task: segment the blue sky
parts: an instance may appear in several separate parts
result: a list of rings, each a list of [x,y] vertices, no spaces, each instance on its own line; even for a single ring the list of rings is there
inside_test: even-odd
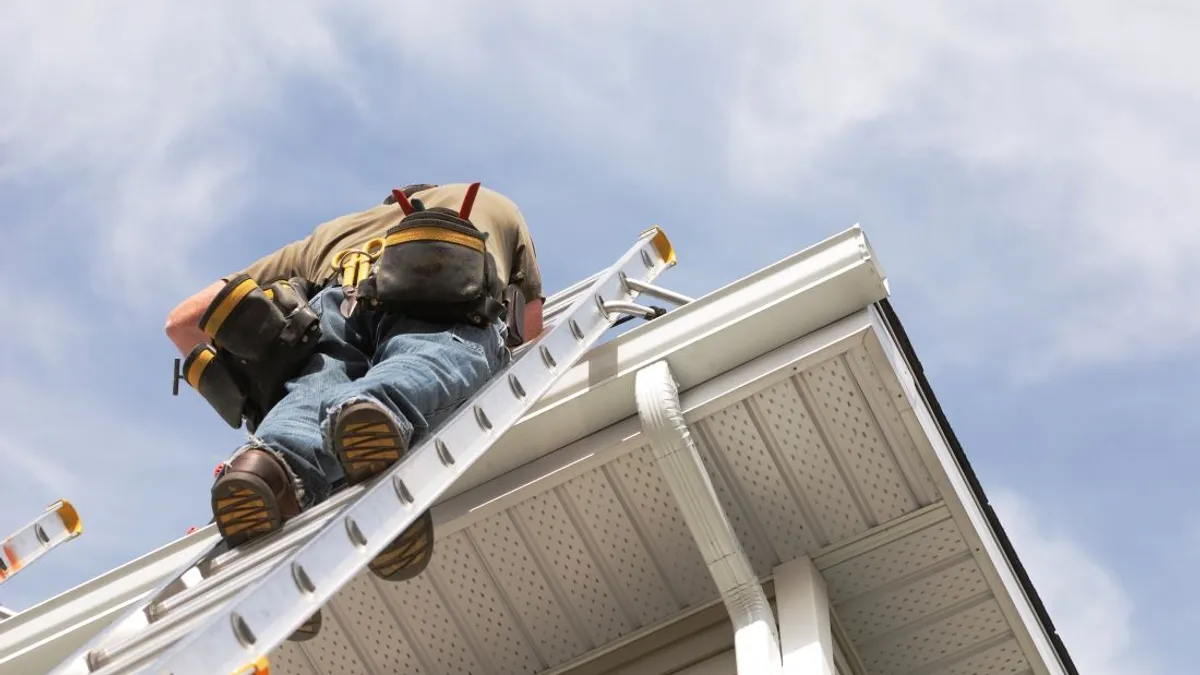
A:
[[[178,299],[335,216],[373,204],[401,183],[480,180],[516,199],[532,226],[549,288],[560,288],[608,263],[649,223],[664,225],[682,258],[669,283],[699,295],[860,222],[889,272],[896,304],[948,414],[1084,673],[1156,674],[1187,671],[1200,603],[1191,572],[1200,562],[1200,519],[1194,506],[1198,430],[1188,403],[1200,399],[1196,259],[1200,257],[1200,190],[1195,190],[1200,79],[1194,74],[1196,5],[1168,0],[1139,11],[1112,0],[1017,3],[914,0],[901,4],[760,2],[743,11],[617,0],[597,6],[513,0],[504,12],[460,2],[390,3],[375,0],[176,4],[124,1],[60,9],[39,1],[14,0],[0,8],[0,279],[12,299],[0,335],[0,531],[11,530],[61,496],[77,503],[87,533],[0,588],[0,604],[22,609],[204,524],[211,468],[240,441],[196,395],[169,396],[172,348],[160,329]]]

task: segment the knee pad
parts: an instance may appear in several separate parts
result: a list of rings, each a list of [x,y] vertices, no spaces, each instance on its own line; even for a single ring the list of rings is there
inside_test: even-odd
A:
[[[215,345],[243,359],[254,360],[261,358],[280,336],[286,323],[286,318],[282,310],[252,278],[243,273],[230,279],[217,295],[201,317],[198,327],[213,340]]]
[[[242,377],[233,364],[210,345],[200,344],[191,351],[183,363],[182,370],[186,382],[201,395],[229,426],[235,429],[241,428],[243,417],[248,411],[248,393],[242,383]]]
[[[229,280],[219,292],[201,317],[199,326],[213,341],[217,347],[249,362],[279,357],[281,350],[291,351],[298,350],[306,353],[284,359],[288,361],[300,360],[315,348],[320,328],[318,315],[307,302],[311,284],[300,278],[277,281],[263,288],[247,275],[241,274]]]
[[[189,355],[183,367],[184,377],[233,428],[239,428],[243,418],[252,433],[265,414],[283,395],[285,383],[294,376],[317,348],[320,332],[319,316],[307,301],[313,285],[300,278],[277,281],[263,289],[248,275],[238,275],[227,282],[201,317],[200,327],[212,340],[214,346],[198,345]]]

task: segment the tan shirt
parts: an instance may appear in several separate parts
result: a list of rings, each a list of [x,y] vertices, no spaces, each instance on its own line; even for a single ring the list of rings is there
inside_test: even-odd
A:
[[[339,251],[349,248],[360,248],[373,238],[381,237],[405,216],[398,204],[387,204],[337,218],[321,224],[307,237],[289,244],[253,263],[242,271],[263,285],[279,279],[299,276],[323,285],[335,274],[330,262]],[[527,301],[544,298],[541,277],[534,246],[528,227],[515,203],[499,193],[481,185],[469,217],[472,224],[488,235],[486,248],[494,257],[502,285],[508,285],[512,263],[520,246],[525,245],[519,261],[525,276],[521,288]],[[414,193],[411,198],[421,200],[426,207],[446,207],[458,212],[469,184],[449,184]]]

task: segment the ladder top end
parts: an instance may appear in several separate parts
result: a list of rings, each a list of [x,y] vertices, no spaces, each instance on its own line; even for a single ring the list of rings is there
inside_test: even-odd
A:
[[[77,535],[82,533],[82,523],[78,513],[74,506],[68,501],[64,499],[60,501],[56,510],[65,528],[73,535]]]
[[[644,235],[654,232],[654,236],[651,242],[668,267],[675,265],[677,261],[675,251],[664,230],[660,226],[656,225],[641,233]]]

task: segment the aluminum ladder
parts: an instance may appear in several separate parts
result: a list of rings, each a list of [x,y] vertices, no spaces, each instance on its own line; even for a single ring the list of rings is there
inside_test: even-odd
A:
[[[68,500],[59,500],[51,505],[37,518],[3,540],[0,544],[0,583],[2,583],[54,548],[79,536],[82,532],[82,525],[78,512]]]
[[[652,318],[664,311],[633,302],[642,294],[679,305],[691,299],[650,283],[677,260],[666,234],[657,227],[644,231],[634,245],[610,267],[552,296],[544,306],[545,329],[539,337],[515,351],[511,363],[413,448],[403,460],[375,479],[343,490],[288,522],[282,530],[230,551],[222,542],[200,555],[61,664],[52,675],[110,675],[145,672],[164,675],[265,674],[270,670],[266,657],[446,492],[509,428],[516,424],[570,367],[612,326],[630,318]]]

